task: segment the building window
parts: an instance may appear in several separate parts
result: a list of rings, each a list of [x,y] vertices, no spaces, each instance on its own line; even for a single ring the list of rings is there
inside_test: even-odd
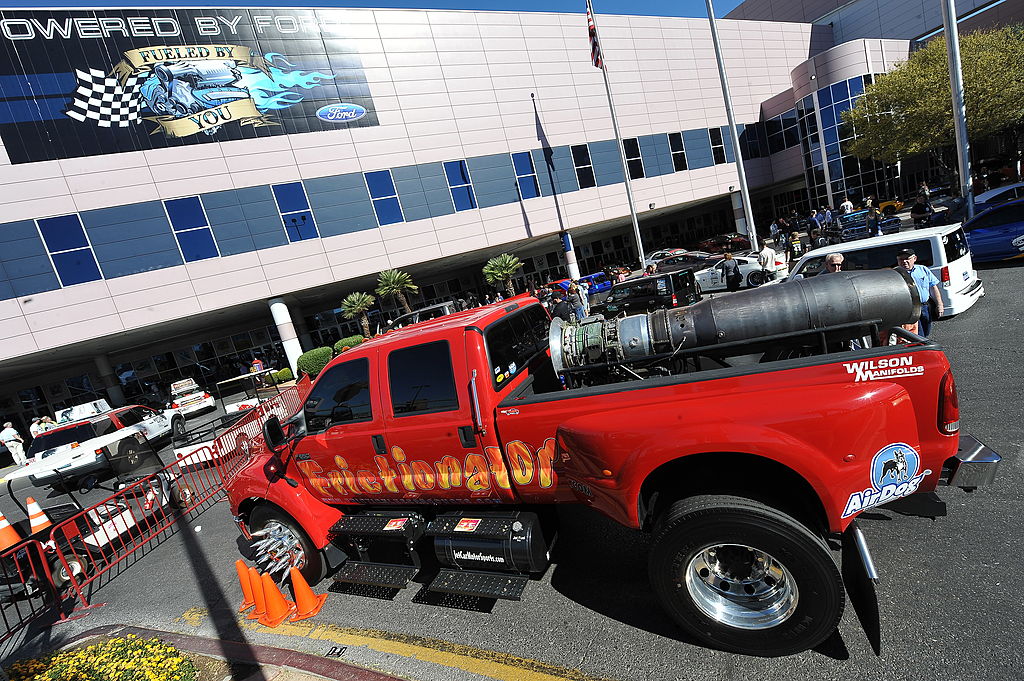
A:
[[[596,181],[589,152],[589,147],[585,144],[581,145],[576,145],[571,147],[571,151],[580,190],[596,186]]]
[[[444,162],[443,166],[456,211],[463,211],[477,208],[476,201],[467,165],[465,160]]]
[[[639,179],[645,177],[643,162],[641,156],[639,143],[637,138],[628,138],[623,140],[623,147],[625,154],[630,179]]]
[[[315,223],[302,182],[293,182],[285,184],[271,185],[289,241],[295,242],[319,237]]]
[[[709,132],[710,139],[714,161],[716,165],[723,164],[727,162],[722,132],[720,128],[711,128]]]
[[[520,152],[511,154],[512,162],[516,176],[518,189],[521,199],[528,199],[540,196],[540,192],[536,172],[531,153],[529,152]]]
[[[668,135],[670,149],[675,173],[676,172],[687,170],[686,155],[682,135],[677,132]]]
[[[378,222],[380,226],[397,223],[405,221],[390,170],[363,173]]]
[[[102,279],[93,251],[78,214],[71,215],[40,219],[36,223],[60,282],[63,287]]]
[[[207,220],[203,204],[198,196],[164,201],[165,208],[184,260],[190,262],[216,257],[220,255]]]

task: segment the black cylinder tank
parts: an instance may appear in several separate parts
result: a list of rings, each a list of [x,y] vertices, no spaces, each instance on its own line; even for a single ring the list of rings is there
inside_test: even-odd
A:
[[[478,516],[443,515],[431,521],[425,534],[434,538],[435,554],[441,566],[459,569],[500,571],[526,574],[545,571],[547,564],[547,547],[537,515],[529,512],[511,512],[507,514],[485,514]]]

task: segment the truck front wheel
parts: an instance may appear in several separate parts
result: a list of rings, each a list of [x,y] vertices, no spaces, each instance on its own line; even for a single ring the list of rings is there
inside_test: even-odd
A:
[[[271,506],[262,505],[256,507],[250,514],[249,527],[251,532],[265,532],[253,540],[255,551],[254,559],[262,571],[272,570],[276,566],[284,566],[279,570],[274,570],[272,576],[277,580],[288,575],[290,566],[298,568],[308,584],[312,585],[322,580],[327,572],[321,551],[317,550],[308,536],[291,517]]]
[[[686,498],[672,505],[657,526],[649,562],[650,579],[665,608],[681,627],[705,644],[731,652],[761,656],[786,656],[812,648],[827,638],[836,629],[846,603],[840,572],[821,538],[793,518],[766,505],[740,497],[709,495]]]

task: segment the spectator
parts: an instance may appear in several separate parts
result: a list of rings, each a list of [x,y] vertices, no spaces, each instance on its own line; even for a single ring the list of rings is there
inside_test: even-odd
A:
[[[823,274],[841,272],[843,265],[845,259],[843,253],[831,253],[826,256],[824,262],[824,269]]]
[[[789,239],[786,244],[786,255],[791,267],[796,264],[805,252],[805,247],[798,233],[794,231],[791,234]]]
[[[811,224],[819,228],[822,227],[823,217],[816,209],[812,209],[809,217]]]
[[[732,253],[726,252],[723,263],[723,273],[728,291],[734,292],[739,290],[742,279],[742,275],[739,269],[739,263],[734,258]]]
[[[831,206],[826,206],[824,209],[824,223],[826,227],[831,227],[834,221],[834,214]]]
[[[763,242],[762,248],[758,253],[758,262],[761,268],[765,281],[770,281],[776,279],[776,254],[775,250],[768,246],[767,242]]]
[[[49,415],[45,415],[41,417],[40,426],[40,432],[44,432],[53,428],[57,425]]]
[[[869,234],[869,236],[882,236],[883,234],[881,226],[882,218],[881,212],[876,208],[870,208],[865,219]]]
[[[780,219],[773,221],[770,226],[770,235],[773,243],[778,245],[780,232],[781,232],[779,222],[781,221],[781,217]]]
[[[808,251],[823,247],[828,245],[828,241],[821,233],[820,229],[813,229],[810,234],[810,242]]]
[[[913,249],[902,249],[897,254],[897,267],[909,273],[917,288],[921,303],[921,312],[919,326],[919,335],[926,338],[930,334],[931,324],[931,313],[929,299],[934,300],[937,317],[941,317],[945,311],[938,286],[939,282],[928,267],[916,264],[917,256]]]
[[[869,210],[875,206],[876,199],[873,194],[866,197],[864,207]]]
[[[33,439],[37,437],[44,429],[41,422],[41,417],[33,417],[31,424],[29,428],[30,435]]]
[[[926,200],[930,198],[930,190],[928,186],[926,181],[921,181],[918,190],[918,194],[924,196]]]
[[[652,276],[656,274],[656,270],[657,268],[656,264],[647,265],[642,276]]]
[[[584,280],[579,282],[580,294],[584,307],[585,315],[589,317],[590,311],[590,283]]]
[[[840,210],[841,214],[848,214],[852,213],[854,209],[854,204],[847,195],[843,201],[840,205]]]
[[[16,465],[27,465],[27,460],[24,451],[24,440],[13,426],[12,422],[8,421],[3,424],[3,429],[0,433],[0,440],[7,448],[11,454]]]
[[[576,283],[571,283],[569,287],[568,296],[568,302],[577,320],[581,320],[585,318],[586,314],[586,309],[582,297],[582,293],[579,287]]]
[[[925,227],[930,225],[934,210],[930,204],[926,196],[919,194],[916,202],[911,209],[911,216],[916,228]]]
[[[555,290],[552,296],[552,302],[551,313],[552,317],[557,317],[567,322],[572,321],[572,311],[562,292],[559,288]]]
[[[628,275],[628,271],[620,267],[617,272],[616,280],[618,284],[619,283],[626,281]]]

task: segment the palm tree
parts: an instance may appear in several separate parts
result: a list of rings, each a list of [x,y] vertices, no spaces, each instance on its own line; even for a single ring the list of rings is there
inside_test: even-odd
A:
[[[512,283],[512,276],[519,270],[522,265],[521,261],[514,255],[504,253],[500,255],[490,259],[483,268],[483,273],[487,282],[494,285],[500,283],[504,285],[509,297],[516,295]]]
[[[379,273],[378,278],[378,285],[375,291],[381,296],[391,296],[395,297],[403,309],[405,313],[410,313],[412,310],[405,296],[405,291],[418,292],[419,287],[412,282],[411,276],[407,273],[393,269],[389,269]]]
[[[350,319],[359,318],[359,322],[363,331],[363,335],[367,337],[371,336],[369,322],[366,312],[374,303],[375,299],[373,295],[363,292],[353,292],[344,298],[341,303],[341,308],[345,318]]]

